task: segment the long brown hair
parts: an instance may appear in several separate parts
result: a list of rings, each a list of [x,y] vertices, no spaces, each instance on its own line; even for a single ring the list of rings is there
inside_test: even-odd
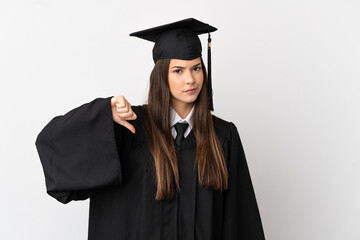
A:
[[[156,200],[171,199],[175,193],[175,183],[178,190],[181,191],[179,183],[179,173],[177,161],[176,152],[170,127],[170,118],[169,113],[171,96],[168,81],[168,76],[170,59],[160,59],[156,61],[150,77],[150,83],[148,97],[148,104],[144,104],[144,118],[147,135],[148,146],[154,160],[155,174],[155,178],[157,186]],[[228,186],[228,172],[221,144],[216,134],[211,113],[209,107],[207,87],[207,76],[205,68],[201,57],[202,70],[204,77],[203,86],[195,102],[193,114],[194,125],[192,129],[196,138],[197,151],[195,164],[198,163],[198,171],[199,183],[206,188],[212,187],[215,190],[226,190]]]

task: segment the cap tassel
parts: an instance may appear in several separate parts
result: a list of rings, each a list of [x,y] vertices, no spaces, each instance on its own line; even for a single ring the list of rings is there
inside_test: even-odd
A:
[[[213,95],[212,86],[211,69],[211,38],[209,28],[209,23],[208,25],[208,60],[207,58],[208,64],[208,91],[209,105],[209,109],[210,111],[214,111],[213,104]]]

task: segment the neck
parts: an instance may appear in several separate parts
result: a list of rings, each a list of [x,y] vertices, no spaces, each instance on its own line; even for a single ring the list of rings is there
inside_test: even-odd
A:
[[[190,103],[192,104],[180,105],[181,106],[174,104],[175,105],[171,104],[171,105],[174,109],[179,115],[181,118],[185,119],[190,112],[194,104],[195,103]]]

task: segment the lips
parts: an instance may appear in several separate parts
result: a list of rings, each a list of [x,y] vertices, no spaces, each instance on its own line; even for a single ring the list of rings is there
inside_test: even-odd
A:
[[[197,89],[195,88],[191,89],[189,89],[184,92],[186,92],[191,91]]]

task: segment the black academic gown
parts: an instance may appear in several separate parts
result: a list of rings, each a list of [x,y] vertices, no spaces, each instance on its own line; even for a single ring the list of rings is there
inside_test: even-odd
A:
[[[181,193],[177,193],[172,200],[155,200],[156,186],[150,165],[152,158],[146,143],[144,129],[141,123],[143,106],[132,106],[133,111],[138,115],[137,119],[129,121],[137,129],[134,135],[129,130],[113,121],[111,107],[111,97],[95,99],[72,110],[64,115],[53,118],[37,136],[36,145],[45,175],[47,193],[62,203],[78,200],[90,199],[88,239],[93,240],[251,240],[265,239],[261,220],[244,152],[236,126],[213,115],[216,132],[222,144],[229,171],[229,189],[223,192],[206,189],[198,184],[197,167],[193,168],[196,155],[196,140],[192,130],[177,151],[179,167]]]

